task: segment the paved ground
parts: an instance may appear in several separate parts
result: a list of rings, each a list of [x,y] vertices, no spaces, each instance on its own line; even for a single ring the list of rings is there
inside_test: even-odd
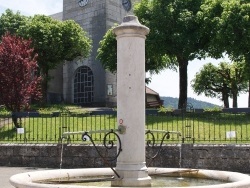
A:
[[[35,168],[27,167],[0,167],[0,187],[3,188],[13,188],[13,187],[9,182],[9,178],[13,175],[20,173],[29,172],[29,171],[44,170],[44,169]]]

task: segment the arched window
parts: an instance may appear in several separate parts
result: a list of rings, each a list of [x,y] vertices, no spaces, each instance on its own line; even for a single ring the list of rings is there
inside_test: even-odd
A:
[[[77,69],[74,79],[74,103],[76,104],[83,105],[87,105],[93,102],[93,93],[94,79],[92,70],[88,67],[86,66],[82,66]]]

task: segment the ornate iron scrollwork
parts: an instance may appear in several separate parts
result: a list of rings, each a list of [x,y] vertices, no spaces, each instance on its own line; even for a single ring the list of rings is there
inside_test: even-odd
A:
[[[151,159],[152,160],[148,163],[148,167],[152,162],[160,153],[163,149],[162,146],[165,140],[170,139],[170,132],[164,132],[164,134],[162,138],[160,143],[159,148],[156,153],[152,156],[146,156],[147,159]],[[146,141],[147,147],[155,148],[154,147],[156,146],[156,142],[155,137],[153,133],[154,132],[149,130],[144,134],[149,135],[148,137],[152,138]]]
[[[111,166],[110,162],[116,160],[120,154],[120,153],[122,150],[121,146],[121,142],[120,138],[117,133],[112,130],[108,131],[110,132],[105,133],[103,140],[103,146],[108,150],[109,150],[113,149],[115,145],[114,143],[114,139],[110,140],[110,138],[113,136],[109,136],[113,134],[115,136],[112,138],[117,138],[117,143],[118,141],[117,148],[118,146],[118,151],[115,156],[112,157],[108,159],[106,156],[103,156],[96,146],[91,136],[86,132],[82,134],[82,139],[83,141],[87,141],[87,137],[88,137],[90,141],[93,145],[99,156],[103,159],[104,163],[105,163],[110,166],[110,167],[117,176],[118,177],[120,177],[116,171]]]

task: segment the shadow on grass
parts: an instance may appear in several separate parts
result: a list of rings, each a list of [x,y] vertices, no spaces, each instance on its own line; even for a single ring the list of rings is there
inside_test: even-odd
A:
[[[8,140],[12,139],[16,137],[16,128],[8,129],[9,130],[4,130],[4,128],[0,129],[0,141],[3,140]]]

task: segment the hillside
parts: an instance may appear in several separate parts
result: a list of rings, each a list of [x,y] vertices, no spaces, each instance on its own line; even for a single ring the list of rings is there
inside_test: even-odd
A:
[[[219,107],[219,106],[214,104],[198,100],[197,100],[193,98],[188,98],[188,101],[187,102],[193,105],[193,108],[199,109],[210,108]],[[175,109],[179,108],[178,107],[178,98],[168,97],[161,97],[162,100],[164,100],[164,103],[163,103],[165,107],[173,107]]]

